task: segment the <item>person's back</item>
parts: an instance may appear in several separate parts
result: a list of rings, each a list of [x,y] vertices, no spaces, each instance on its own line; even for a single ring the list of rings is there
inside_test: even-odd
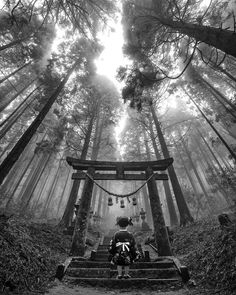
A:
[[[113,257],[112,262],[117,265],[118,274],[117,278],[121,279],[122,277],[122,270],[123,266],[124,268],[125,273],[124,278],[128,278],[130,277],[128,273],[129,271],[129,266],[133,261],[136,257],[137,253],[136,249],[134,236],[131,233],[127,231],[127,225],[132,224],[130,220],[126,217],[122,217],[117,223],[119,225],[120,229],[120,230],[115,233],[110,243],[109,251]]]

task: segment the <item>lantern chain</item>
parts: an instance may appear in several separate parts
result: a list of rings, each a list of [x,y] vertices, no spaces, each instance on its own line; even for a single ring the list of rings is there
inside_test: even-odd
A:
[[[109,195],[114,196],[118,198],[121,197],[119,198],[124,198],[128,197],[127,198],[137,193],[140,189],[144,187],[147,183],[155,174],[153,173],[139,188],[132,192],[127,194],[119,194],[113,193],[107,190],[94,180],[92,176],[89,173],[85,172],[86,175],[100,188]]]

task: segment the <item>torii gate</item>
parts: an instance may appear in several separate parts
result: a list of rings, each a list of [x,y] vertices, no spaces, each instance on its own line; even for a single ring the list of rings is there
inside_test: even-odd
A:
[[[163,215],[160,199],[155,180],[168,180],[168,175],[156,173],[156,171],[165,171],[173,162],[173,158],[169,158],[155,161],[139,162],[122,162],[100,161],[81,160],[70,157],[66,158],[68,164],[74,168],[77,172],[72,175],[74,182],[84,179],[85,181],[83,189],[78,212],[76,218],[71,250],[71,255],[76,256],[83,256],[85,252],[85,242],[87,230],[87,224],[91,203],[94,180],[132,180],[147,181],[151,210],[153,219],[154,233],[154,237],[157,245],[159,256],[172,256],[172,253]],[[115,171],[112,174],[96,172],[97,171]],[[127,171],[136,172],[132,174],[126,174]]]

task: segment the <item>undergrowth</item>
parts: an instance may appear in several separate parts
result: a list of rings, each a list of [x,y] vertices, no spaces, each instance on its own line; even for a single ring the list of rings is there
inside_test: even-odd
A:
[[[57,265],[65,260],[68,256],[71,244],[71,236],[65,236],[60,228],[46,224],[38,224],[20,219],[14,216],[8,217],[0,214],[0,293],[11,291],[17,294],[33,294],[31,292],[44,293],[47,288],[49,282],[53,280],[56,272]],[[187,266],[191,275],[191,279],[196,281],[197,287],[204,288],[207,292],[195,293],[198,294],[211,294],[230,295],[236,293],[236,224],[234,223],[226,227],[221,227],[217,221],[209,220],[205,220],[200,222],[196,222],[187,226],[174,229],[172,245],[174,254],[180,259],[181,263]]]
[[[49,281],[54,278],[57,264],[65,260],[68,255],[69,249],[71,242],[71,237],[65,236],[59,228],[45,224],[37,224],[26,221],[13,216],[9,217],[0,214],[0,293],[8,293],[8,291],[18,294],[27,294],[27,292],[32,292],[43,293]]]
[[[185,227],[176,228],[174,232],[173,249],[176,256],[180,258],[181,262],[187,266],[191,274],[191,277],[196,280],[196,284],[208,289],[213,293],[222,295],[227,294],[236,294],[236,224],[233,223],[226,227],[220,226],[218,222],[213,220],[204,220],[206,221],[196,222]]]

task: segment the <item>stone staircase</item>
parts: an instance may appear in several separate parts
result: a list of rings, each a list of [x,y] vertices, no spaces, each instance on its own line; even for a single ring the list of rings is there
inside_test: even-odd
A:
[[[120,280],[116,279],[117,273],[116,266],[112,265],[108,260],[109,255],[107,250],[111,237],[107,235],[101,242],[96,251],[94,249],[91,253],[91,257],[86,260],[81,257],[72,257],[59,271],[59,266],[58,268],[56,277],[60,278],[64,277],[64,280],[73,284],[88,284],[94,286],[114,287],[121,288],[150,286],[163,284],[180,285],[182,281],[187,281],[189,278],[188,273],[186,268],[176,264],[176,257],[174,260],[170,257],[157,257],[152,261],[145,261],[145,258],[132,264],[130,268],[130,279],[122,279]]]

